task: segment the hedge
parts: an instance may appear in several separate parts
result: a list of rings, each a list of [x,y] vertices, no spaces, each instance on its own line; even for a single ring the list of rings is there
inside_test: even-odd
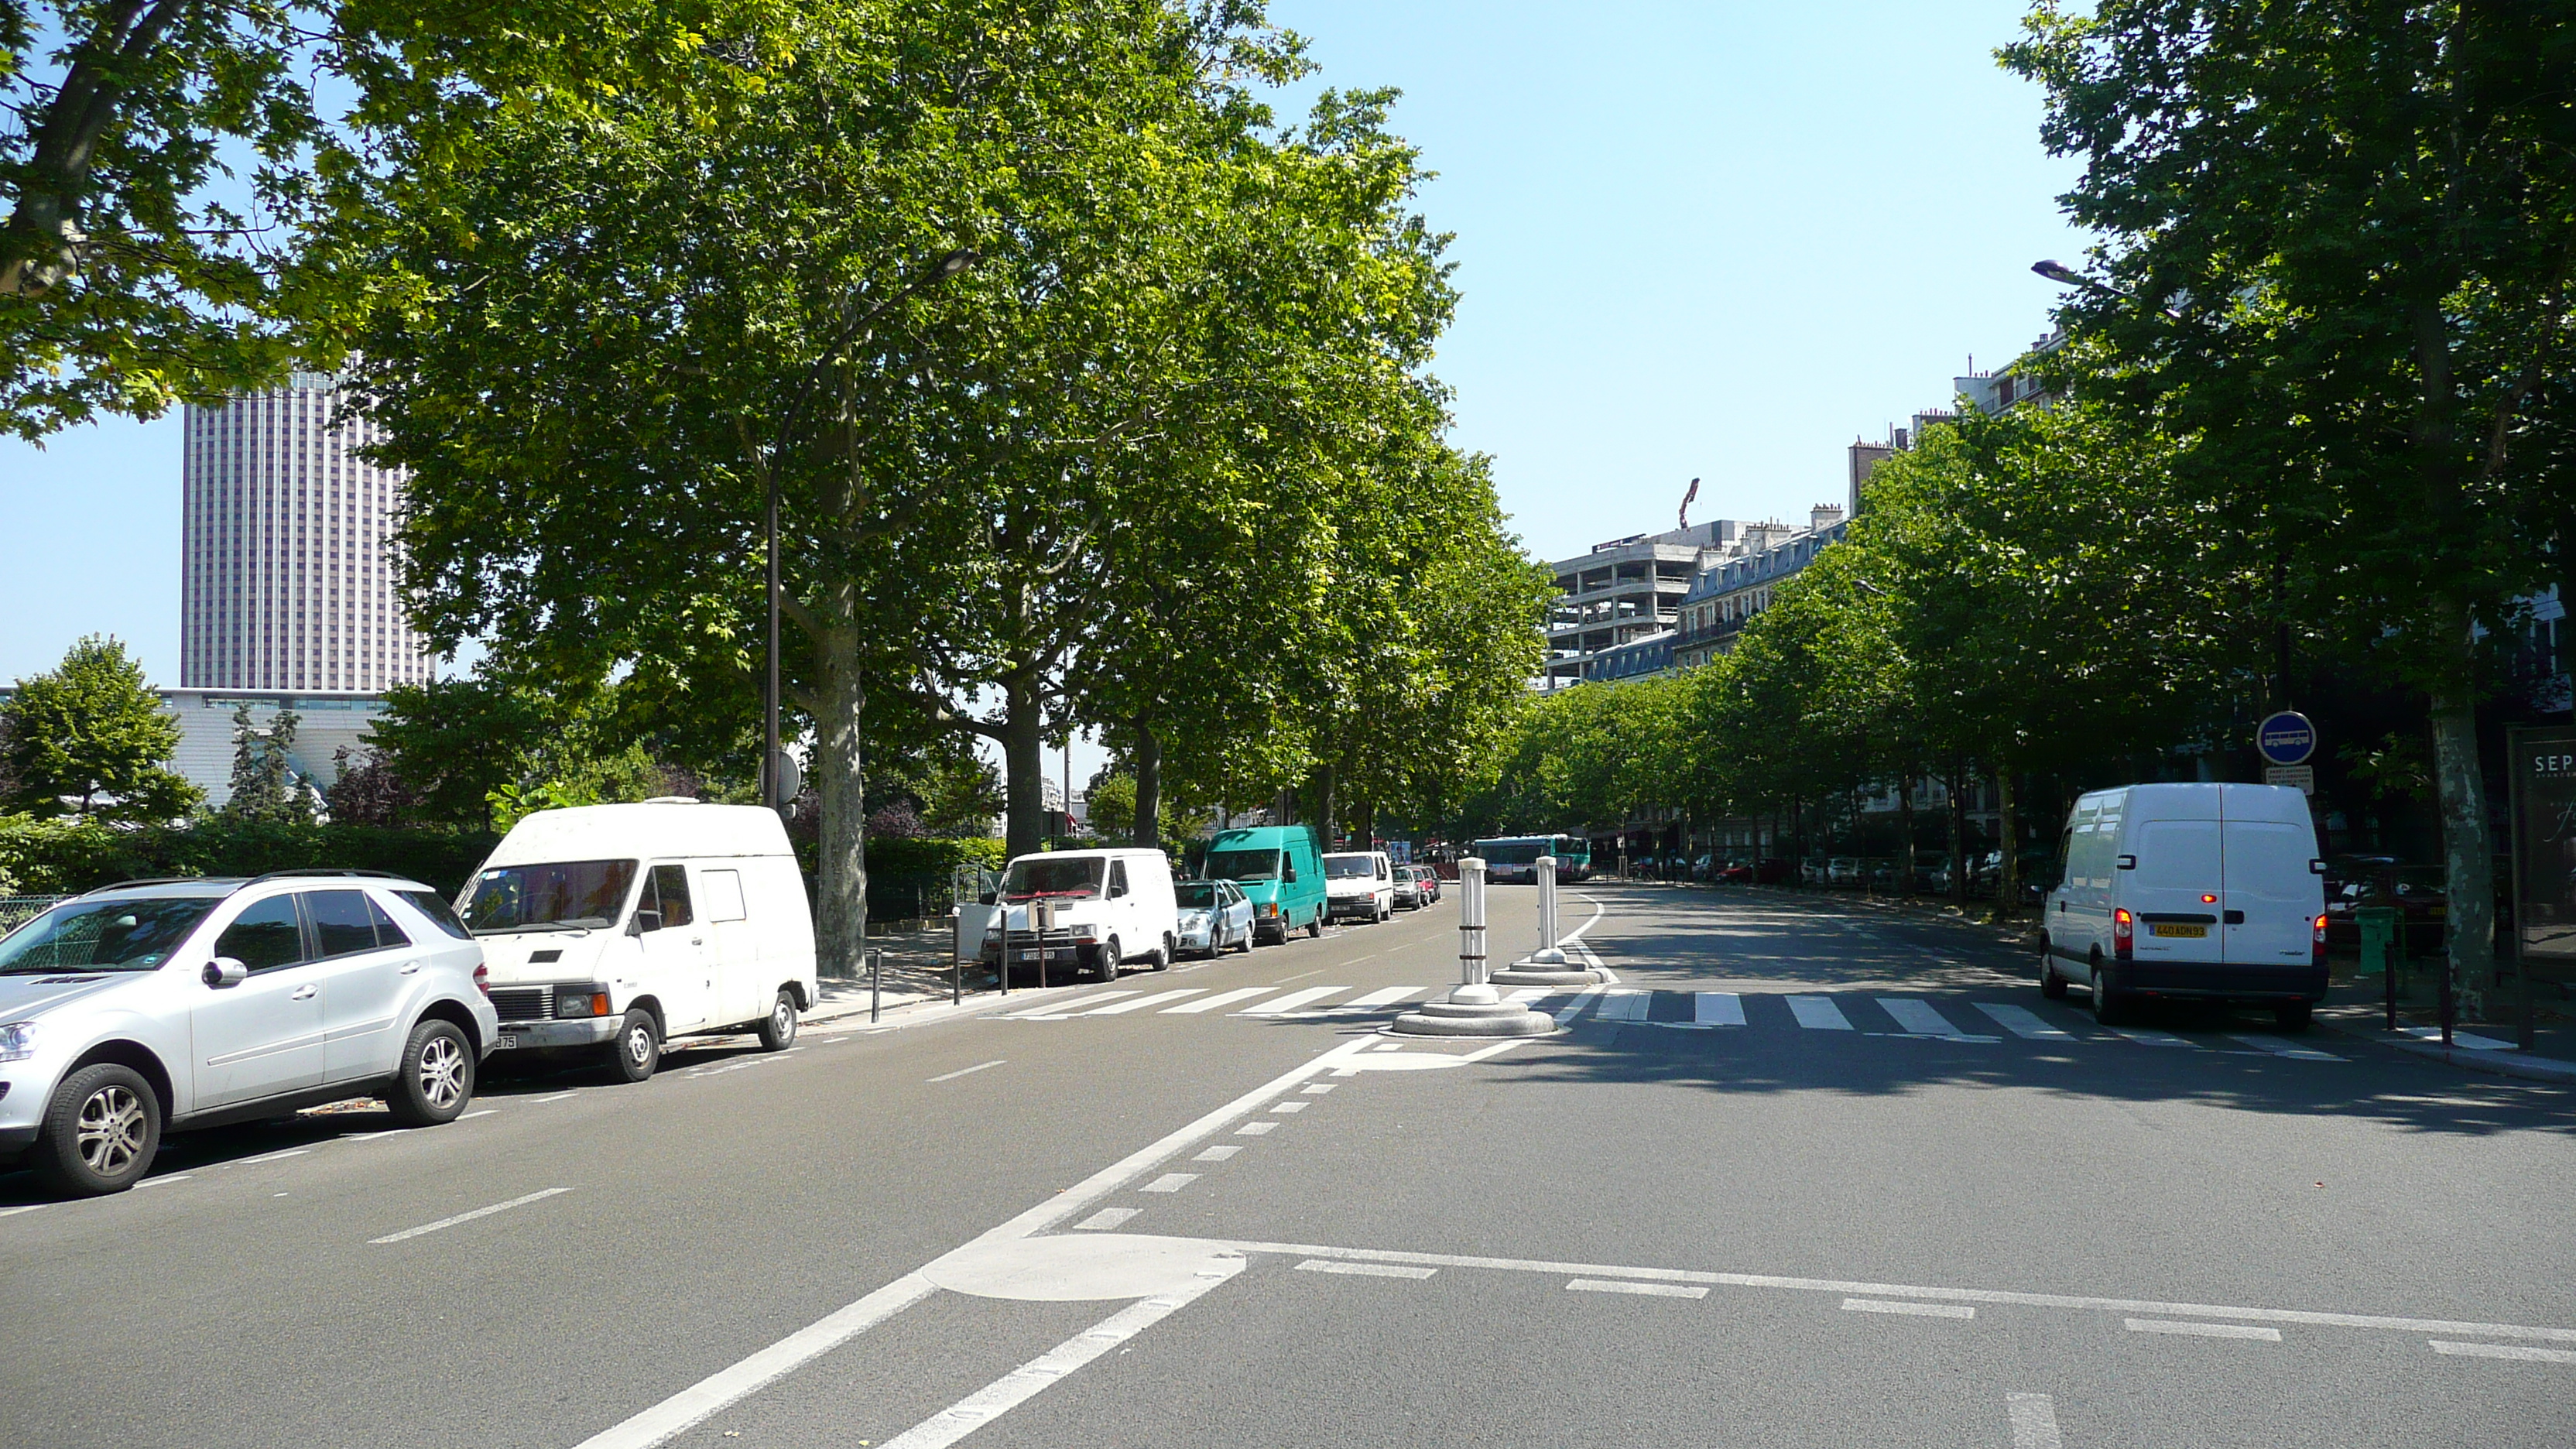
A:
[[[131,879],[170,876],[250,876],[283,869],[326,867],[383,870],[402,874],[453,895],[488,855],[499,837],[486,832],[413,829],[339,824],[305,825],[210,818],[185,826],[121,827],[82,821],[0,815],[0,888],[31,894],[70,894]]]

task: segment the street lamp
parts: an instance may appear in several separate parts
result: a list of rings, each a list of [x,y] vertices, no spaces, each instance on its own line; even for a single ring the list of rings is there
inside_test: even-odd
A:
[[[782,591],[779,540],[778,461],[826,371],[880,314],[913,293],[956,277],[981,260],[981,254],[970,248],[955,248],[942,255],[929,268],[847,324],[811,366],[779,424],[765,476],[765,537],[767,604],[765,644],[764,753],[761,770],[762,803],[773,812],[780,808],[780,636]]]

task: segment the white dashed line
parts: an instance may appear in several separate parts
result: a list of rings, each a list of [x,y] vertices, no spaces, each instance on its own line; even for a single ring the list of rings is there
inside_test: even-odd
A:
[[[2007,1395],[2007,1412],[2012,1434],[2013,1449],[2063,1449],[2063,1440],[2054,1414],[2052,1396],[2045,1394],[2015,1393]]]
[[[1709,1290],[1705,1287],[1612,1280],[1578,1279],[1570,1280],[1566,1285],[1567,1290],[1696,1299],[1705,1297]]]
[[[1971,1306],[1963,1305],[1867,1299],[1846,1297],[1841,1304],[1842,1310],[1887,1314],[1964,1319],[1974,1318],[1976,1310]]]
[[[2282,1336],[2277,1329],[2250,1325],[2189,1322],[2155,1319],[2125,1318],[2124,1325],[2128,1331],[2158,1334],[2280,1342]]]
[[[2436,1354],[2445,1355],[2568,1364],[2576,1364],[2576,1352],[2525,1346],[2428,1340],[2429,1345]]]
[[[927,1083],[942,1083],[1007,1063],[1007,1059],[996,1059],[928,1079]]]
[[[1153,1181],[1139,1188],[1139,1192],[1154,1193],[1175,1193],[1197,1179],[1198,1174],[1170,1173],[1159,1176]]]
[[[1074,1229],[1096,1231],[1113,1229],[1139,1215],[1141,1209],[1127,1208],[1106,1208],[1073,1225]]]
[[[1222,1162],[1241,1152],[1243,1148],[1239,1145],[1221,1145],[1209,1147],[1196,1155],[1190,1160],[1204,1162]]]
[[[569,1192],[569,1188],[555,1187],[542,1190],[510,1200],[480,1208],[395,1233],[369,1240],[371,1245],[386,1245],[411,1239]]]
[[[1438,1269],[1320,1259],[1311,1259],[1296,1264],[1296,1270],[1348,1275],[1375,1276],[1419,1280],[1433,1276]]]
[[[1257,1121],[1244,1124],[1236,1129],[1236,1135],[1255,1136],[1267,1135],[1280,1124],[1274,1121]]]

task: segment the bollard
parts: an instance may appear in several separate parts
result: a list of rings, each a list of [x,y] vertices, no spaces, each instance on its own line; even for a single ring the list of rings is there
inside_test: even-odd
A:
[[[1445,1002],[1433,1002],[1399,1016],[1386,1030],[1393,1034],[1435,1036],[1520,1037],[1545,1035],[1555,1031],[1554,1019],[1520,1003],[1503,1001],[1491,983],[1487,965],[1486,863],[1472,855],[1459,861],[1460,951],[1460,983]]]
[[[872,1024],[879,1021],[881,1008],[882,950],[872,948],[868,953],[871,990],[870,1020]]]
[[[1541,855],[1534,864],[1538,891],[1538,947],[1527,960],[1489,975],[1494,984],[1515,986],[1592,984],[1604,978],[1592,969],[1572,965],[1558,943],[1557,886],[1559,862],[1553,855]]]

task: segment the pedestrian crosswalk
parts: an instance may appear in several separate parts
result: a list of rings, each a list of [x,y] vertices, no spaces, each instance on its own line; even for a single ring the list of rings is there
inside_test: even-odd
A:
[[[1592,1022],[1698,1031],[1794,1031],[1971,1045],[2019,1041],[2048,1046],[2132,1045],[2189,1051],[2227,1051],[2293,1061],[2338,1062],[2348,1058],[2293,1036],[2210,1031],[2189,1035],[2141,1026],[2102,1027],[2078,1010],[1948,997],[1867,993],[1750,993],[1615,986],[1521,987],[1504,992],[1506,999],[1555,1016],[1561,1025]],[[1447,984],[1369,988],[1283,984],[1214,991],[1198,988],[1100,990],[994,1014],[1000,1020],[1047,1022],[1158,1015],[1273,1021],[1385,1019],[1449,992]]]

